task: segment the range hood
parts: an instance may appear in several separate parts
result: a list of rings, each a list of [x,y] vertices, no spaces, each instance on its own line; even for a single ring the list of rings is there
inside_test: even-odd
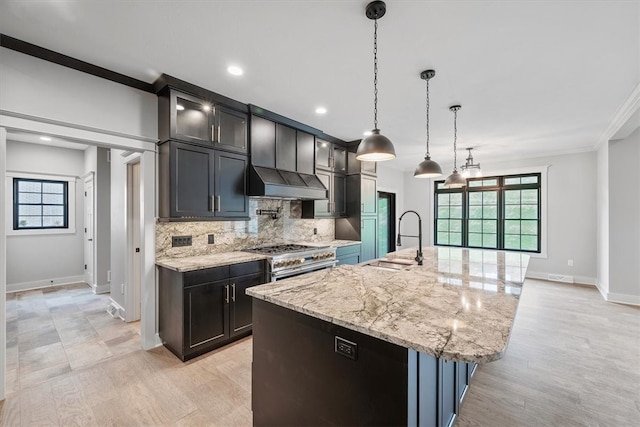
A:
[[[316,175],[302,173],[250,165],[249,168],[249,196],[259,196],[277,198],[283,198],[303,200],[315,200],[328,198],[328,191]]]

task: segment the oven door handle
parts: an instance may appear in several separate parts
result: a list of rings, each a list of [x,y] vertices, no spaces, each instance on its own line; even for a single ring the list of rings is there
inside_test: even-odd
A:
[[[312,272],[317,270],[326,268],[335,267],[337,260],[333,259],[328,261],[314,264],[309,266],[305,266],[271,273],[272,278],[276,279],[280,278],[284,278],[288,276],[303,273],[308,270],[308,272]]]

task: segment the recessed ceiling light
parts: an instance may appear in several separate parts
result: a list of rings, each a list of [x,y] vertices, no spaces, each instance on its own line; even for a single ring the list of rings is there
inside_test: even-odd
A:
[[[231,74],[236,76],[240,76],[244,74],[243,69],[237,66],[232,66],[234,65],[227,67],[227,71]]]
[[[372,135],[372,132],[370,131],[367,131],[363,132],[363,134],[364,136],[368,136]]]
[[[327,109],[325,107],[319,106],[321,107],[317,107],[315,111],[316,113],[322,115],[327,113]]]
[[[183,105],[179,104],[178,105],[177,103],[176,108],[178,111],[182,111],[186,108]]]
[[[41,135],[40,140],[45,141],[51,141],[51,138],[50,137],[42,136]]]

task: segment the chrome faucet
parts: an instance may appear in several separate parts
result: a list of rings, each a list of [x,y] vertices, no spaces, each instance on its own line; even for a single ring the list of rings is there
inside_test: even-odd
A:
[[[415,259],[419,265],[423,265],[423,260],[424,258],[422,250],[422,223],[420,215],[416,211],[412,210],[406,210],[400,217],[398,223],[398,232],[396,246],[402,246],[401,237],[418,237],[418,248],[417,253]],[[417,236],[413,235],[402,235],[400,232],[401,228],[400,227],[402,219],[406,213],[410,212],[415,214],[418,218],[418,223],[419,231]]]

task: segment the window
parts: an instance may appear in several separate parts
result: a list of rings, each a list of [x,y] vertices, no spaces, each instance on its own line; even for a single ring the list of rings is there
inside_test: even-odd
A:
[[[14,209],[13,220],[13,230],[31,229],[68,228],[69,219],[68,214],[68,183],[64,181],[41,180],[20,178],[13,178],[13,205]]]
[[[502,176],[468,179],[466,188],[446,189],[442,180],[435,183],[435,244],[440,245],[512,250],[541,253],[541,173]]]
[[[58,234],[76,234],[76,208],[77,204],[76,195],[77,177],[56,175],[50,175],[22,172],[7,171],[5,180],[6,196],[5,202],[6,222],[6,232],[8,236]]]

